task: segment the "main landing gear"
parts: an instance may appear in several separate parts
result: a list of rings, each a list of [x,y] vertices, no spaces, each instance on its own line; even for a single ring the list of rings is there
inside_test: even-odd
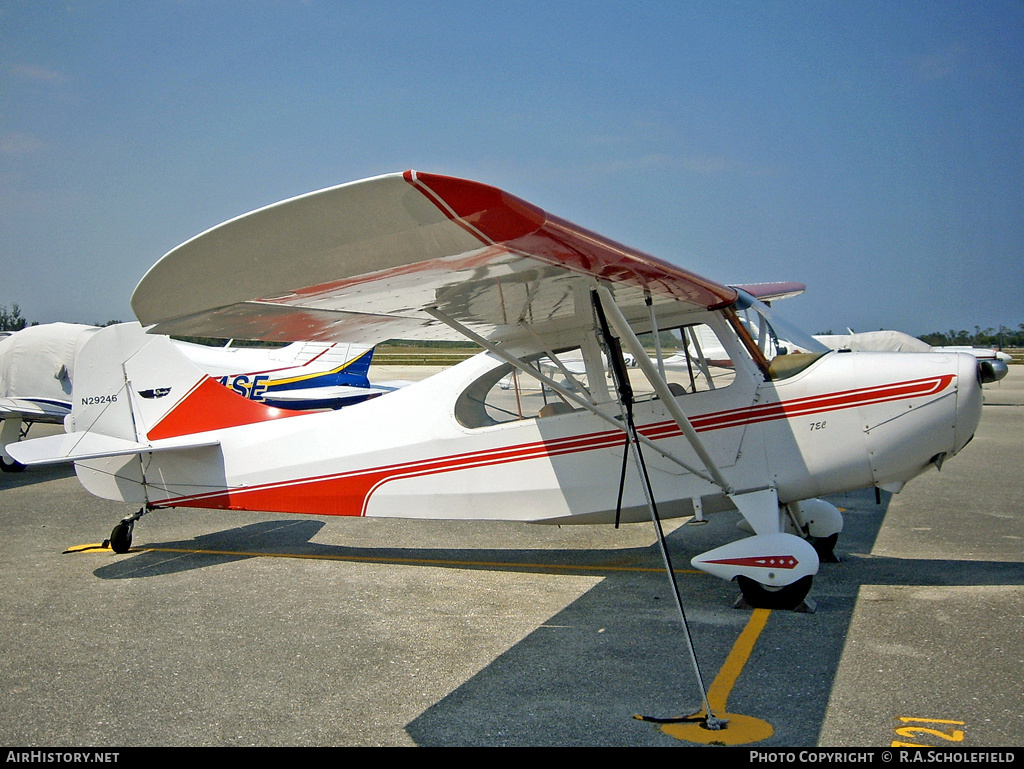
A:
[[[0,421],[0,440],[2,444],[0,448],[0,470],[9,473],[23,472],[26,466],[10,457],[3,448],[10,444],[18,442],[26,437],[31,424],[26,424],[16,417],[11,417]]]
[[[145,507],[132,514],[124,518],[115,526],[111,532],[110,538],[103,542],[103,547],[108,547],[114,552],[120,554],[129,552],[132,543],[134,523],[149,511]]]
[[[786,531],[770,535],[755,535],[702,555],[693,560],[693,565],[728,580],[735,581],[740,588],[741,598],[737,606],[756,608],[813,611],[813,602],[807,596],[819,563],[838,563],[834,550],[844,523],[839,509],[822,499],[808,499],[783,505],[779,510],[778,525]],[[761,525],[773,518],[770,505],[762,509]],[[738,526],[743,530],[754,534],[754,528],[745,517]],[[748,506],[746,511],[755,517],[757,510]]]
[[[0,469],[4,472],[11,473],[22,472],[26,466],[13,459],[10,459],[0,454]]]
[[[806,610],[811,609],[812,605],[807,597],[813,583],[813,575],[807,575],[788,585],[773,588],[748,577],[738,575],[735,579],[740,589],[742,596],[742,602],[751,608],[757,608],[796,611],[802,609]]]
[[[818,554],[820,563],[838,563],[840,560],[834,551],[839,535],[838,532],[825,537],[820,537],[808,536],[807,539],[815,549]]]
[[[811,543],[817,553],[821,563],[838,563],[839,559],[835,554],[834,550],[843,527],[843,518],[838,508],[822,499],[813,498],[787,504],[786,509],[788,516],[798,533]]]
[[[810,542],[794,534],[778,532],[770,534],[758,534],[732,542],[694,557],[691,561],[693,566],[728,581],[736,581],[743,597],[736,605],[754,608],[813,611],[813,603],[807,597],[819,565],[818,553]]]

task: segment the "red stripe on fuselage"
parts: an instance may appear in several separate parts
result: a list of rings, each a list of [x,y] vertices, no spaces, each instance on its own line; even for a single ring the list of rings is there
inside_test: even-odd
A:
[[[258,510],[327,515],[365,515],[371,494],[387,482],[454,471],[605,449],[622,445],[624,435],[616,429],[547,441],[539,441],[498,449],[490,449],[323,476],[297,479],[173,499],[158,503],[162,505]],[[876,403],[937,394],[946,389],[954,379],[953,374],[924,379],[809,397],[714,413],[693,418],[692,423],[698,432],[703,432],[835,411]],[[641,426],[640,433],[654,441],[679,436],[682,431],[673,420]]]

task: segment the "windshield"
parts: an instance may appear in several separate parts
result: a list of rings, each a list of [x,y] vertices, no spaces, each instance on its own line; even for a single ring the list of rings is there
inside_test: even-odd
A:
[[[780,318],[774,310],[744,291],[738,290],[739,295],[735,307],[740,321],[769,363],[768,376],[773,379],[785,378],[801,371],[830,350],[827,346]]]
[[[829,348],[808,334],[793,326],[779,316],[777,312],[744,291],[738,290],[739,297],[735,306],[739,316],[768,360],[781,354],[829,352]]]

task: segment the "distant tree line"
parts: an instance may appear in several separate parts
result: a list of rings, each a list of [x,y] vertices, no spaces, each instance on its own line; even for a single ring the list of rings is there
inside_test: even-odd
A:
[[[921,340],[933,346],[968,346],[1003,348],[1013,348],[1024,347],[1024,322],[1013,329],[1002,325],[997,329],[991,328],[983,329],[979,326],[975,326],[973,333],[966,330],[950,330],[946,332],[934,332],[918,336]]]
[[[21,310],[17,304],[13,304],[10,312],[5,305],[0,306],[0,331],[17,331],[25,328],[28,324],[27,320],[21,315]]]
[[[10,311],[5,305],[0,305],[0,332],[5,331],[16,331],[21,330],[28,326],[36,326],[40,324],[36,321],[30,323],[21,314],[19,304],[12,304]],[[116,320],[110,320],[104,323],[97,323],[91,324],[97,326],[107,326],[116,324],[120,322]]]

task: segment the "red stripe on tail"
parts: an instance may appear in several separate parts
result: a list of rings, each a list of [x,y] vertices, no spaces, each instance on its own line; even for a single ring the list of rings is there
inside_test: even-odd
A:
[[[287,417],[300,415],[304,412],[271,407],[245,398],[223,386],[213,379],[205,378],[176,406],[163,417],[146,435],[151,440],[155,440],[256,423]]]

